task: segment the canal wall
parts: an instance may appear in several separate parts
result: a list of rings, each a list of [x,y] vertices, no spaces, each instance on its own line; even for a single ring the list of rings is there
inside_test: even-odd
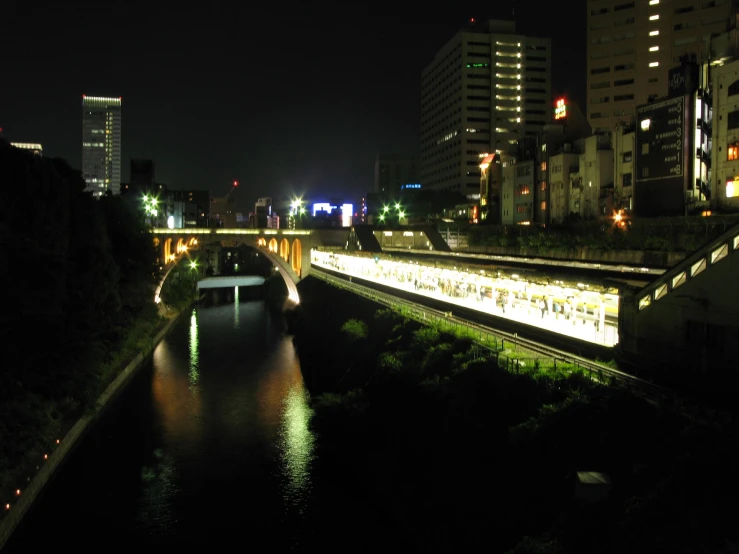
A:
[[[81,417],[63,438],[55,449],[49,454],[47,459],[16,501],[0,523],[0,550],[2,550],[8,540],[38,496],[68,455],[91,426],[100,416],[109,404],[121,390],[135,372],[143,366],[151,352],[168,333],[185,310],[178,314],[170,318],[163,328],[156,334],[150,344],[135,357],[118,375],[97,400],[91,412]]]

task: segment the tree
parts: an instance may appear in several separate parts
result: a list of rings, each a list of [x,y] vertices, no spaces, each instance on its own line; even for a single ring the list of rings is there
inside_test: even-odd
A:
[[[152,307],[151,300],[156,283],[157,269],[156,262],[157,254],[142,212],[128,198],[113,195],[104,197],[100,201],[100,206],[105,216],[107,233],[113,259],[119,270],[119,291],[121,307],[120,325],[126,325],[145,309]]]

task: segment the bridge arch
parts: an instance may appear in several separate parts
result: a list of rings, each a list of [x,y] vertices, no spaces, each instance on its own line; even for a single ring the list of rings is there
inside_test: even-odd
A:
[[[270,238],[268,250],[271,252],[276,253],[278,252],[278,244],[277,239],[273,238],[271,240]]]
[[[292,245],[291,259],[290,260],[292,268],[299,277],[303,276],[302,275],[302,244],[299,239],[295,238]]]
[[[290,251],[290,246],[288,240],[284,237],[280,243],[279,249],[279,253],[280,257],[286,261],[290,260],[289,259]]]
[[[165,240],[163,248],[163,253],[164,263],[168,263],[174,260],[174,254],[172,251],[172,243],[173,239],[170,237]]]

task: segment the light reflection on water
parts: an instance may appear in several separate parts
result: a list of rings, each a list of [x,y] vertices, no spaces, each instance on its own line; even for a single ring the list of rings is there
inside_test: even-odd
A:
[[[197,394],[197,385],[199,378],[199,370],[198,363],[199,359],[198,336],[198,328],[196,310],[193,309],[190,322],[189,349],[190,353],[189,366],[189,379],[193,395]]]
[[[267,315],[261,302],[238,302],[238,288],[234,288],[233,305],[229,294],[224,294],[222,305],[195,308],[189,318],[187,357],[165,340],[154,353],[154,373],[152,385],[155,407],[161,418],[164,445],[153,452],[151,464],[142,470],[142,489],[139,520],[155,534],[168,534],[177,520],[177,504],[192,496],[193,475],[228,480],[230,472],[248,471],[248,478],[275,478],[278,484],[276,493],[286,515],[302,518],[311,492],[310,472],[315,440],[309,427],[311,415],[308,392],[304,386],[299,360],[290,337],[285,336],[263,321]],[[258,461],[266,456],[272,460],[265,465]],[[228,312],[232,313],[231,321],[223,320]]]
[[[123,551],[150,551],[164,546],[166,550],[188,552],[197,545],[205,551],[220,552],[252,536],[269,537],[272,552],[292,550],[311,532],[307,507],[314,492],[311,474],[315,440],[309,428],[311,414],[298,360],[291,338],[283,333],[282,325],[260,300],[237,303],[228,288],[213,293],[213,305],[202,304],[181,319],[154,351],[151,365],[141,370],[75,452],[16,533],[3,552],[42,552],[69,546],[80,552],[94,552],[111,540]],[[68,533],[84,521],[84,533]]]
[[[239,291],[239,287],[235,285],[234,290],[234,328],[237,329],[239,328],[239,316],[240,312]]]
[[[290,375],[289,387],[283,401],[282,423],[280,433],[280,448],[282,461],[290,484],[285,488],[283,497],[287,503],[298,509],[301,513],[310,492],[310,465],[313,458],[315,445],[315,438],[309,426],[312,413],[309,403],[309,394],[304,385],[299,363],[293,348],[286,348],[285,358],[292,357],[292,363],[286,366]]]

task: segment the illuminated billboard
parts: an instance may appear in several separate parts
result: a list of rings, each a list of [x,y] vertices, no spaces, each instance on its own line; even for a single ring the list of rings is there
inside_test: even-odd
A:
[[[560,98],[555,101],[554,118],[556,120],[565,119],[567,116],[567,107],[564,98]]]
[[[685,194],[689,172],[689,164],[692,147],[691,133],[687,132],[689,117],[688,111],[690,103],[685,103],[685,97],[680,96],[655,102],[637,107],[636,113],[635,150],[634,154],[635,170],[634,211],[636,215],[649,217],[662,216],[678,216],[685,215]]]
[[[329,203],[314,203],[312,207],[312,215],[315,216],[320,212],[325,212],[330,215],[335,210],[340,210],[342,217],[342,227],[350,227],[352,224],[353,208],[353,204],[346,203],[341,205],[333,205]]]

